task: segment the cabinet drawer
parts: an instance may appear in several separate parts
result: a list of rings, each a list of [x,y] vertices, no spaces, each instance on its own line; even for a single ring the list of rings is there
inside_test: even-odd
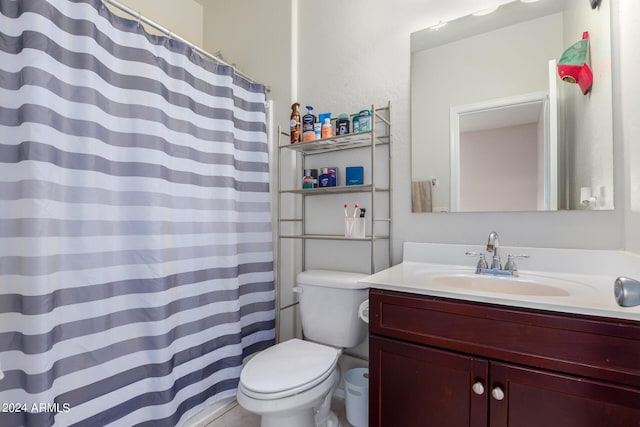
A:
[[[479,356],[619,383],[640,387],[640,322],[533,310],[372,289],[370,293],[370,333]]]

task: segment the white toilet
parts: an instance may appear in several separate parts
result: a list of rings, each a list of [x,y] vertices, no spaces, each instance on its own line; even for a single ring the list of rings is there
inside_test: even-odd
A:
[[[261,416],[261,427],[337,427],[340,423],[330,409],[332,395],[340,380],[340,374],[337,362],[343,348],[353,347],[364,341],[367,333],[366,325],[358,316],[358,307],[368,296],[368,289],[357,282],[367,275],[346,272],[319,270],[310,270],[298,274],[295,292],[299,292],[300,315],[305,340],[293,339],[280,343],[261,352],[247,362],[241,373],[237,396],[238,403],[247,410]]]

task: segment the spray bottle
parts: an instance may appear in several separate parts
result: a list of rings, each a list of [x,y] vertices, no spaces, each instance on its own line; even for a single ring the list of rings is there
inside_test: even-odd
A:
[[[301,141],[301,125],[300,114],[298,110],[300,105],[297,101],[291,106],[292,110],[290,118],[290,142],[293,144]]]

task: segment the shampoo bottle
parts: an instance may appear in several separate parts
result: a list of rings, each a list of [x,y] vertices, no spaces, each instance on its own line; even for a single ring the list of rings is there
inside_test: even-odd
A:
[[[290,118],[290,143],[296,143],[301,141],[301,127],[300,114],[298,110],[300,104],[296,102],[292,106],[292,110]]]

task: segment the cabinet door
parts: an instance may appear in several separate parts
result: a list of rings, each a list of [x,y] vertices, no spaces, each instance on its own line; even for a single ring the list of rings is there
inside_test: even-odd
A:
[[[491,397],[489,408],[491,427],[619,427],[640,427],[640,390],[603,382],[598,382],[582,378],[531,369],[491,361],[490,374]],[[493,397],[493,391],[498,387],[504,394],[504,398],[500,400]]]
[[[371,335],[370,340],[370,427],[430,427],[487,427],[487,394],[488,362],[484,360]]]

